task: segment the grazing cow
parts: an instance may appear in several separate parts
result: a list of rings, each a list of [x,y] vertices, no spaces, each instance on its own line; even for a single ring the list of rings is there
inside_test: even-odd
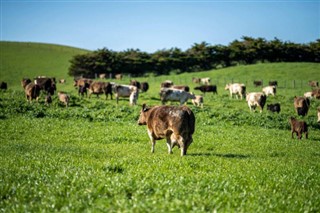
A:
[[[308,139],[308,126],[305,121],[300,121],[294,118],[295,117],[290,117],[289,120],[290,126],[291,124],[291,129],[292,139],[294,138],[293,134],[296,133],[296,134],[299,140],[300,139],[302,138],[302,133],[305,133],[305,138]]]
[[[229,84],[231,83],[227,84],[226,83],[225,90],[229,90],[230,92],[230,98],[232,98],[233,94],[235,94],[237,99],[240,97],[242,100],[244,96],[245,98],[246,92],[246,86],[243,84],[237,83]]]
[[[167,80],[161,83],[161,88],[168,88],[173,86],[173,82],[169,80]]]
[[[254,82],[253,83],[255,87],[262,86],[262,84],[263,84],[261,80],[254,80]]]
[[[174,85],[169,88],[171,88],[181,90],[188,92],[190,91],[190,90],[189,86],[181,85]]]
[[[315,89],[313,90],[312,91],[312,97],[317,98],[315,99],[320,99],[320,89]]]
[[[55,78],[43,77],[39,76],[36,78],[34,78],[34,83],[40,86],[41,90],[45,91],[47,94],[54,95],[54,93],[56,90],[56,82]]]
[[[65,84],[66,82],[66,80],[64,79],[60,79],[59,82],[61,84]]]
[[[276,104],[267,104],[267,110],[272,111],[270,112],[275,112],[279,113],[281,109],[280,106],[280,104],[278,103],[274,103]]]
[[[116,99],[118,105],[119,97],[129,97],[130,104],[133,105],[137,103],[137,102],[139,91],[137,87],[132,85],[115,85],[114,88]],[[132,94],[133,93],[135,94]]]
[[[188,99],[194,99],[195,97],[196,96],[188,92],[181,90],[169,88],[162,88],[160,91],[160,98],[162,102],[163,106],[167,101],[177,101],[182,105],[188,101]]]
[[[66,106],[67,107],[68,107],[70,99],[69,95],[63,92],[58,92],[58,97],[59,101],[65,104]]]
[[[116,74],[115,77],[117,80],[121,80],[123,76],[122,74]]]
[[[308,98],[302,97],[296,97],[295,95],[294,100],[294,106],[296,111],[298,115],[303,116],[307,115],[309,108],[310,104],[310,100]]]
[[[96,82],[92,82],[89,87],[89,99],[91,96],[91,94],[96,94],[98,98],[99,96],[99,94],[103,94],[103,92],[106,96],[106,99],[108,99],[108,96],[109,94],[112,100],[112,87],[111,83],[107,82],[102,82],[94,81]]]
[[[7,90],[7,83],[2,81],[0,84],[0,89],[3,90]]]
[[[201,78],[192,77],[192,82],[195,83],[200,83],[201,82]]]
[[[205,78],[201,78],[200,81],[201,84],[208,85],[209,85],[211,81],[212,80],[208,77]]]
[[[149,88],[149,86],[148,82],[141,82],[140,86],[140,90],[143,92],[147,92]]]
[[[320,123],[320,107],[318,108],[317,109],[317,114],[318,118],[317,122]]]
[[[269,86],[278,86],[278,85],[277,81],[269,81]]]
[[[203,85],[193,88],[196,90],[200,90],[205,95],[206,92],[213,92],[213,94],[217,94],[217,86],[215,85]]]
[[[197,95],[196,94],[194,99],[192,99],[192,101],[193,105],[199,107],[203,108],[203,96]]]
[[[260,109],[260,113],[262,113],[262,111],[266,102],[266,97],[267,97],[264,93],[260,92],[252,92],[247,94],[246,98],[250,111],[255,110],[256,107],[258,106]]]
[[[151,152],[154,153],[156,140],[158,140],[166,138],[167,145],[169,154],[172,154],[172,149],[176,144],[181,150],[181,156],[187,155],[187,150],[190,145],[193,141],[192,136],[195,130],[195,117],[192,111],[186,106],[161,106],[147,107],[144,103],[138,120],[138,125],[147,125],[147,129],[150,140],[152,145]]]
[[[308,84],[309,86],[314,87],[319,87],[319,85],[318,81],[309,81]]]
[[[275,96],[276,92],[276,86],[267,86],[262,89],[263,93],[265,93],[268,97],[268,95],[272,95]]]
[[[40,86],[31,82],[31,79],[29,84],[25,85],[24,89],[26,97],[28,102],[34,100],[32,99],[36,99],[36,101],[38,101],[40,94],[40,90],[41,90]]]

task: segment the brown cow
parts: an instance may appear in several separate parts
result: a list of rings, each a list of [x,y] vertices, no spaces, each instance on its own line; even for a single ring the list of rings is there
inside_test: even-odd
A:
[[[103,94],[103,92],[106,96],[106,100],[108,98],[108,94],[110,94],[112,100],[112,87],[111,83],[107,82],[100,82],[96,81],[92,83],[91,83],[89,87],[89,99],[91,96],[91,94],[96,94],[98,98],[99,96],[99,94]]]
[[[312,97],[313,97],[317,99],[320,99],[320,89],[315,89],[313,90],[312,91],[312,95],[311,93]]]
[[[68,107],[70,99],[69,95],[64,92],[58,92],[58,97],[60,102],[64,103],[66,107]]]
[[[308,84],[309,86],[314,87],[318,87],[319,85],[318,81],[309,81]]]
[[[74,87],[84,86],[86,85],[90,86],[90,85],[93,81],[93,80],[86,78],[81,78],[77,79],[74,79]]]
[[[192,136],[195,130],[195,117],[192,111],[186,106],[161,106],[147,107],[144,103],[138,120],[138,125],[147,125],[148,134],[152,144],[151,152],[154,153],[155,146],[156,140],[158,140],[166,138],[167,142],[168,150],[169,154],[172,154],[172,149],[176,144],[181,150],[181,156],[186,155],[188,148],[193,141]]]
[[[30,79],[28,79],[24,78],[23,80],[22,78],[21,85],[23,86],[27,100],[28,102],[34,100],[32,99],[36,99],[37,102],[38,100],[40,95],[40,91],[41,89],[39,85],[32,83]]]
[[[306,123],[307,122],[301,121],[300,121],[294,118],[295,117],[290,117],[289,120],[289,122],[291,126],[292,140],[294,137],[293,135],[295,132],[299,140],[300,139],[302,138],[302,133],[305,133],[305,138],[308,139],[308,127]]]
[[[39,76],[36,78],[34,78],[34,83],[40,86],[40,89],[44,91],[48,94],[53,95],[56,90],[56,82],[55,78],[43,77]]]
[[[295,95],[294,100],[294,106],[296,111],[298,115],[303,116],[307,115],[309,108],[310,104],[310,100],[308,98],[304,97],[296,97]]]

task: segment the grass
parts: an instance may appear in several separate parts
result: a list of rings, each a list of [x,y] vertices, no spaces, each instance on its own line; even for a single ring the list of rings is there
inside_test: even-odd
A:
[[[71,106],[66,109],[55,97],[51,106],[44,106],[43,95],[38,103],[26,103],[19,81],[5,92],[0,91],[0,212],[38,212],[42,211],[77,212],[211,212],[215,211],[220,212],[320,212],[320,206],[320,137],[319,124],[317,124],[316,109],[320,104],[319,100],[312,100],[309,114],[303,118],[309,125],[309,140],[292,140],[287,117],[295,114],[293,107],[293,95],[300,95],[311,89],[305,84],[292,87],[279,85],[277,97],[267,97],[267,103],[281,102],[281,111],[278,115],[266,111],[251,113],[244,100],[230,100],[227,91],[223,91],[224,83],[232,78],[243,82],[258,78],[268,80],[274,75],[279,82],[296,80],[292,73],[303,73],[303,82],[313,79],[319,79],[319,64],[280,63],[235,67],[207,72],[189,73],[178,75],[142,78],[137,80],[147,80],[151,86],[149,92],[139,94],[138,104],[145,102],[150,105],[161,104],[158,95],[160,82],[166,79],[171,79],[177,84],[188,83],[192,89],[191,76],[210,77],[218,84],[218,95],[206,94],[205,99],[205,107],[201,109],[189,105],[196,115],[196,131],[187,155],[181,158],[179,149],[175,148],[172,155],[167,154],[167,148],[163,140],[157,142],[154,155],[150,153],[151,148],[145,126],[138,126],[137,122],[140,106],[129,106],[127,99],[122,99],[117,106],[114,100],[105,100],[104,97],[87,99],[78,97],[70,81],[65,85],[58,85],[58,90],[67,91],[71,96]],[[247,83],[249,91],[261,90]],[[11,75],[12,83],[18,76]],[[119,83],[126,83],[130,80],[126,78]]]

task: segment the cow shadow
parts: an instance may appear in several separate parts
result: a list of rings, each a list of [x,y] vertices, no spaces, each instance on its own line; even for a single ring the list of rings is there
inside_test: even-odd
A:
[[[249,155],[238,154],[228,153],[224,154],[218,153],[192,153],[187,155],[194,156],[214,156],[223,158],[236,159],[244,159],[251,158],[251,156]]]

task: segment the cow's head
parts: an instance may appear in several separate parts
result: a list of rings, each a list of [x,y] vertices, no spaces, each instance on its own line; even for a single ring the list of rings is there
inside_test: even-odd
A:
[[[140,110],[140,115],[138,121],[138,125],[146,125],[147,123],[147,113],[150,108],[145,105],[147,104],[143,104],[142,107],[141,112]]]
[[[225,90],[229,90],[230,86],[230,84],[226,84],[225,89]]]

